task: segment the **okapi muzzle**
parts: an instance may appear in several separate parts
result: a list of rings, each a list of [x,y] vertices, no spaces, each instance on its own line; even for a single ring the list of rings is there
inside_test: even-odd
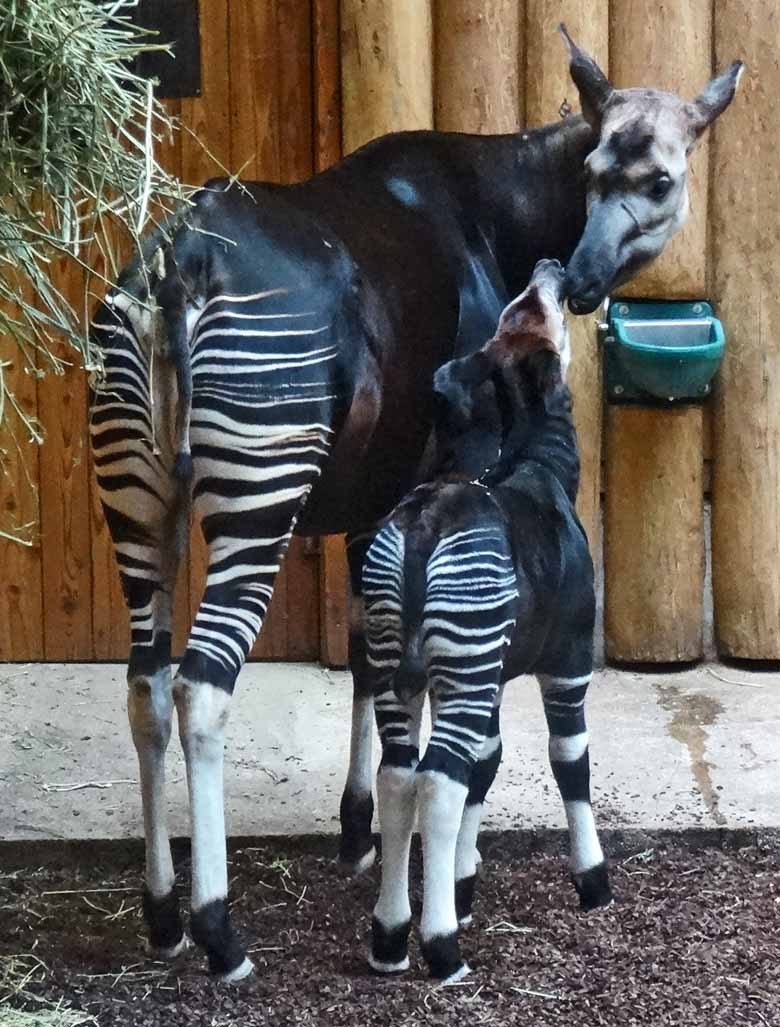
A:
[[[592,58],[577,47],[561,25],[570,53],[570,72],[580,95],[583,114],[600,141],[585,162],[588,215],[583,235],[567,267],[566,288],[570,310],[578,315],[593,312],[612,290],[635,275],[638,270],[657,256],[688,216],[689,204],[686,178],[688,157],[704,131],[732,101],[744,66],[736,60],[726,72],[714,78],[693,102],[686,102],[674,94],[652,89],[615,89]]]

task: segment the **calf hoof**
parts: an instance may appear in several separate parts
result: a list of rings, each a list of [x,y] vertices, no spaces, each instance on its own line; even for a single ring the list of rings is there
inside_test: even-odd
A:
[[[458,922],[461,927],[466,927],[473,921],[472,911],[476,879],[476,875],[472,875],[456,881],[455,886],[455,903]]]
[[[254,966],[246,957],[244,950],[233,930],[229,917],[226,899],[216,899],[191,913],[190,925],[194,941],[206,951],[210,971],[221,981],[231,983],[241,980],[250,974]]]
[[[147,948],[148,953],[152,958],[167,960],[174,959],[189,947],[189,942],[185,935],[179,909],[179,900],[175,887],[166,896],[156,897],[145,887],[142,899],[142,911],[149,933]]]
[[[394,927],[387,927],[375,916],[372,920],[372,938],[371,951],[368,958],[369,964],[376,972],[386,974],[398,973],[407,970],[410,966],[408,955],[408,941],[411,925],[411,920],[405,922]]]
[[[376,855],[371,829],[374,805],[371,793],[361,794],[345,791],[342,797],[340,808],[341,835],[338,862],[343,873],[351,875],[358,875],[373,865]]]
[[[233,970],[223,973],[216,974],[220,983],[229,984],[233,984],[245,979],[253,973],[254,969],[254,965],[249,958],[244,957],[242,963]]]
[[[613,896],[609,881],[607,862],[603,862],[582,873],[572,875],[573,882],[580,899],[580,908],[586,911],[608,906],[613,900]]]
[[[437,935],[420,943],[423,955],[432,977],[444,983],[453,983],[463,978],[469,973],[470,969],[461,956],[457,933],[456,931],[446,935]]]

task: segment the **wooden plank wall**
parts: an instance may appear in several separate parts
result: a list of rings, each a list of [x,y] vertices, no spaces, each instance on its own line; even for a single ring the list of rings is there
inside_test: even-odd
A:
[[[651,0],[349,0],[201,0],[202,95],[170,102],[186,130],[163,150],[165,162],[186,180],[198,184],[224,167],[250,177],[293,182],[335,162],[343,152],[386,130],[427,126],[484,131],[517,129],[555,120],[562,100],[576,106],[576,92],[567,77],[565,51],[554,29],[561,18],[621,84],[641,83],[644,75],[692,95],[710,72],[713,38],[720,67],[740,52],[738,25],[753,59],[776,76],[776,61],[754,30],[757,17],[733,0],[715,6],[714,29],[709,2],[664,7]],[[49,439],[42,451],[22,440],[26,473],[8,439],[2,441],[8,473],[0,480],[0,531],[29,521],[39,525],[40,539],[25,549],[0,540],[0,659],[123,659],[127,651],[127,622],[104,521],[97,504],[83,432],[87,397],[83,375],[77,370],[38,382],[21,371],[9,346],[0,339],[0,354],[12,363],[5,371],[26,409],[41,416]],[[736,588],[750,577],[747,564],[735,574],[743,539],[748,563],[760,549],[762,563],[777,565],[777,532],[751,537],[745,527],[777,512],[766,496],[779,494],[777,459],[755,464],[766,481],[745,480],[749,454],[776,453],[777,431],[766,389],[741,394],[737,371],[748,357],[760,378],[778,354],[777,342],[761,329],[756,338],[743,330],[717,400],[716,493],[717,606],[723,651],[734,656],[780,657],[776,587]],[[760,178],[760,152],[770,134],[770,118],[750,113],[746,89],[726,117],[708,163],[706,145],[693,162],[694,216],[669,254],[634,289],[667,295],[698,295],[707,281],[724,305],[727,334],[737,333],[742,290],[729,276],[734,196],[744,196],[745,215],[761,226],[767,216],[769,188],[739,191],[744,174],[738,161],[733,180],[717,177],[730,149],[735,117],[757,155],[751,173]],[[256,656],[345,662],[347,626],[346,569],[342,540],[323,539],[315,546],[294,541]],[[580,319],[575,332],[575,411],[582,436],[584,473],[580,509],[595,543],[600,525],[602,426],[601,370],[590,319]],[[206,554],[197,532],[180,584],[174,643],[180,649],[203,587]],[[697,468],[710,451],[709,410],[688,458]],[[630,537],[636,512],[616,502],[616,538]],[[739,264],[746,275],[758,243],[739,235]],[[746,401],[757,408],[736,443],[730,444]],[[606,477],[609,489],[627,489],[630,483],[616,465]],[[777,293],[777,269],[765,263],[765,295]],[[67,291],[78,294],[79,276],[57,269]],[[737,497],[741,532],[729,534]],[[693,476],[695,496],[685,501],[698,507],[700,473]],[[707,193],[713,194],[717,218],[707,218]],[[749,431],[754,421],[764,442],[757,448]],[[664,589],[657,580],[653,603],[663,602]],[[693,624],[701,614],[694,598]]]

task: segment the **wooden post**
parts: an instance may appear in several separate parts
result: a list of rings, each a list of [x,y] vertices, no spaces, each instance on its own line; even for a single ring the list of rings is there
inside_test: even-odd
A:
[[[780,188],[775,151],[780,130],[780,108],[776,100],[780,79],[777,44],[777,8],[775,0],[720,0],[715,6],[715,51],[718,70],[738,57],[746,60],[746,72],[733,106],[713,130],[711,180],[712,296],[726,329],[726,354],[715,401],[713,491],[713,581],[718,652],[727,657],[780,660],[780,268],[777,257],[777,241],[780,237]]]
[[[604,71],[608,73],[608,0],[527,0],[525,94],[527,125],[534,128],[555,121],[564,100],[576,111],[578,102],[577,93],[570,79],[565,47],[554,30],[563,19],[576,42],[593,56]],[[601,359],[596,336],[596,320],[592,317],[569,317],[573,359],[569,372],[569,384],[572,391],[581,462],[581,480],[577,503],[578,512],[589,539],[594,560],[598,558],[601,527],[602,380]]]
[[[521,4],[516,0],[435,0],[435,96],[434,103],[436,128],[442,131],[481,133],[501,133],[518,131],[520,121],[519,69],[520,65]]]
[[[369,5],[363,0],[341,0],[342,134],[344,152],[348,153],[364,143],[386,133],[399,130],[431,128],[433,123],[432,67],[432,21],[430,0],[373,0]]]
[[[606,553],[605,637],[608,659],[620,662],[672,662],[696,660],[702,653],[702,596],[704,576],[704,548],[702,506],[702,407],[687,404],[667,411],[629,405],[607,407],[608,458],[606,465],[605,535]]]
[[[605,496],[605,647],[608,660],[632,662],[669,662],[695,660],[702,655],[704,541],[702,479],[703,420],[701,408],[690,406],[668,409],[627,407],[610,407],[606,433],[607,486]],[[649,0],[612,0],[610,28],[610,77],[616,86],[649,86],[668,88],[691,100],[711,77],[711,0],[699,0],[665,9]],[[705,296],[706,292],[707,141],[691,159],[688,180],[692,216],[661,257],[619,292],[623,295],[665,299]]]

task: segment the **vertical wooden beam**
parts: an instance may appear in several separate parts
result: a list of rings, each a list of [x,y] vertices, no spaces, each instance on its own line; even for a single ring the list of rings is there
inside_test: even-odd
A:
[[[605,647],[608,660],[666,662],[698,659],[702,654],[704,537],[702,479],[703,457],[703,420],[700,408],[691,406],[674,409],[609,408],[606,437],[607,485],[605,497]],[[612,0],[610,28],[610,78],[619,87],[644,85],[670,89],[691,100],[708,81],[711,71],[712,7],[710,0],[693,0],[686,4],[663,8],[650,0]],[[706,295],[707,140],[691,158],[688,183],[692,211],[690,221],[672,241],[662,256],[619,292],[623,295],[667,299]]]
[[[715,6],[715,64],[720,71],[738,56],[747,62],[744,78],[733,105],[713,129],[711,191],[712,295],[728,335],[726,353],[715,401],[713,491],[713,578],[717,642],[720,653],[727,657],[780,660],[780,269],[776,246],[780,235],[780,182],[775,154],[780,128],[778,41],[778,12],[775,0],[754,0],[749,5],[735,0],[720,0]]]
[[[69,364],[63,375],[53,374],[42,359],[39,365],[46,375],[38,381],[38,407],[46,441],[39,454],[41,547],[45,557],[42,563],[44,648],[38,658],[50,660],[88,660],[92,658],[92,596],[89,469],[86,432],[88,404],[87,379],[75,350],[63,338],[50,338],[48,346],[56,356]],[[78,312],[83,306],[84,274],[80,266],[61,258],[51,265],[54,283]]]
[[[341,0],[341,29],[343,144],[346,153],[385,133],[407,129],[431,128],[433,123],[432,58],[432,17],[430,0],[358,0]]]
[[[702,407],[687,405],[667,411],[629,405],[607,407],[607,433],[610,447],[606,470],[605,530],[606,554],[605,636],[608,660],[620,662],[675,662],[696,660],[702,654],[702,623],[701,608],[704,579],[704,541],[701,511],[703,462],[701,449]]]
[[[341,95],[339,38],[340,8],[339,0],[312,0],[313,8],[314,98],[314,161],[316,171],[322,171],[341,157]],[[342,667],[348,663],[348,625],[349,577],[343,536],[321,537],[319,547],[319,625],[320,635],[319,658],[326,666]]]
[[[577,93],[570,78],[565,48],[554,30],[563,20],[577,43],[593,56],[605,73],[609,73],[608,35],[609,25],[609,0],[527,0],[527,65],[525,70],[526,117],[528,128],[534,128],[555,121],[564,100],[574,111],[578,109]],[[572,393],[581,460],[581,477],[577,509],[591,545],[593,556],[597,560],[601,530],[601,478],[603,413],[601,356],[596,337],[596,320],[591,317],[576,317],[568,315],[573,359],[569,372],[569,383]]]
[[[313,52],[314,68],[313,79],[315,131],[314,140],[314,166],[316,171],[321,171],[341,158],[341,103],[339,25],[339,0],[312,0],[313,24]]]
[[[438,130],[477,133],[503,133],[517,131],[520,125],[520,98],[519,77],[523,4],[515,0],[436,0],[434,7],[434,103],[435,125]]]
[[[44,649],[41,548],[39,534],[39,446],[33,442],[6,398],[5,408],[6,420],[0,427],[0,531],[23,538],[32,544],[24,545],[0,537],[0,661],[26,661],[40,659]],[[34,368],[26,368],[22,353],[12,339],[0,335],[0,361],[6,390],[12,394],[27,416],[35,418],[38,412]]]

